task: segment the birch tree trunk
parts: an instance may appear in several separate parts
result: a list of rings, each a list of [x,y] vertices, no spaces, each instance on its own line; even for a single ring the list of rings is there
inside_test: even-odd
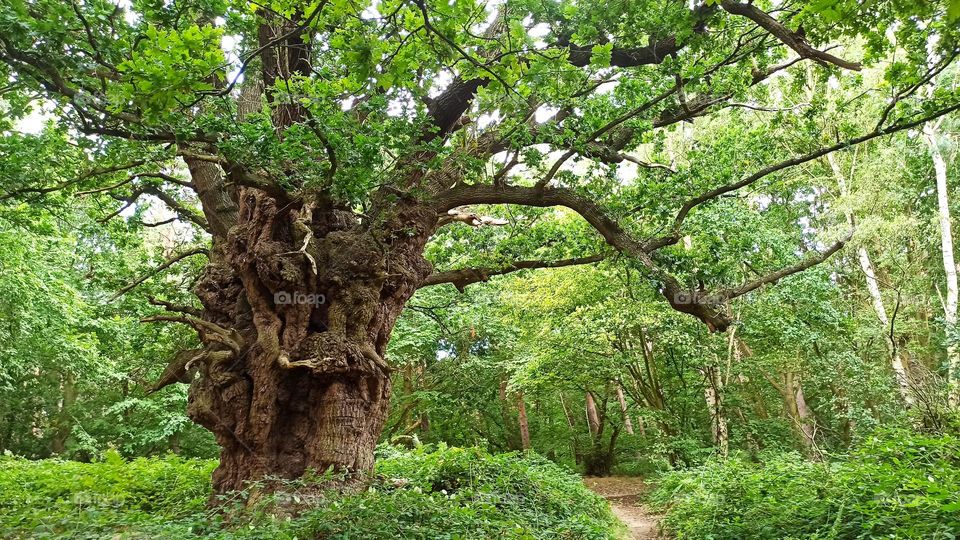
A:
[[[729,446],[729,438],[727,421],[724,415],[722,404],[722,380],[715,366],[707,366],[702,371],[705,378],[704,394],[710,417],[711,425],[711,437],[719,452],[724,457],[728,456]]]
[[[51,440],[51,450],[53,454],[58,455],[64,454],[66,450],[66,444],[72,432],[72,418],[70,417],[71,409],[77,401],[78,395],[78,391],[76,377],[73,373],[67,372],[62,376],[62,396],[57,416],[55,422],[56,429]]]
[[[958,289],[957,269],[954,257],[947,179],[947,165],[939,145],[939,136],[937,124],[926,124],[923,132],[934,166],[938,205],[939,223],[941,238],[941,249],[946,285],[946,295],[943,300],[944,318],[948,331],[952,330],[957,323]],[[948,401],[951,408],[955,409],[960,407],[960,359],[956,345],[951,343],[947,348],[948,370]]]
[[[620,384],[618,382],[616,389],[617,397],[620,407],[624,423],[624,427],[628,434],[634,435],[633,426],[627,410],[627,405],[625,399],[623,390]]]
[[[882,326],[886,329],[890,327],[890,321],[885,308],[878,280],[868,251],[864,246],[860,246],[857,251],[858,258],[861,269],[864,274],[874,310],[877,317]],[[891,330],[886,332],[886,342],[891,359],[891,365],[899,392],[903,401],[907,408],[912,408],[916,402],[911,389],[908,367],[908,363],[904,362],[903,356],[899,353]],[[827,160],[835,177],[842,196],[846,197],[849,193],[849,185],[833,154],[827,154]],[[848,208],[846,212],[846,218],[851,227],[856,224],[852,210]]]
[[[597,408],[593,395],[588,391],[586,394],[586,415],[590,432],[593,437],[597,437],[600,433],[601,425]]]
[[[783,386],[779,388],[785,401],[788,416],[792,421],[808,456],[815,457],[817,453],[815,438],[815,419],[807,403],[800,379],[796,373],[789,371],[783,374]]]

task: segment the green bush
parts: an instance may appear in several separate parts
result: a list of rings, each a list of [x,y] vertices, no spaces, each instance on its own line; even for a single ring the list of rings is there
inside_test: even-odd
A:
[[[664,525],[679,538],[714,539],[818,539],[897,538],[952,539],[960,535],[960,440],[952,436],[932,437],[898,433],[869,439],[853,454],[822,463],[809,462],[794,452],[764,456],[760,463],[750,463],[736,459],[712,461],[700,467],[666,474],[650,498],[667,512]]]
[[[224,526],[219,515],[205,509],[213,461],[169,458],[138,459],[127,463],[114,454],[99,463],[36,461],[8,458],[0,460],[0,537],[29,538],[257,538],[299,539],[318,538],[367,539],[385,538],[460,539],[512,538],[591,539],[611,538],[619,526],[602,499],[585,489],[577,476],[537,455],[516,453],[492,455],[478,449],[439,447],[407,451],[389,447],[381,448],[375,478],[367,490],[351,495],[326,494],[319,503],[295,518],[275,516],[266,511],[253,512]]]
[[[160,522],[202,512],[209,494],[209,477],[216,463],[209,460],[192,460],[173,457],[147,459],[141,458],[126,462],[113,451],[102,462],[88,463],[53,460],[32,461],[10,458],[0,458],[0,536],[55,538],[70,536],[81,538],[97,537],[113,530],[113,523],[132,525],[142,522]]]

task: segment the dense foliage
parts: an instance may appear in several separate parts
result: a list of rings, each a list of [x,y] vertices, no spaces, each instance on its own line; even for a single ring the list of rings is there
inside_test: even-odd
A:
[[[942,539],[955,538],[960,531],[960,439],[950,436],[932,437],[890,432],[867,439],[852,455],[836,457],[821,463],[808,461],[796,453],[763,455],[759,464],[740,459],[712,460],[703,466],[664,475],[652,499],[666,508],[665,526],[679,538],[702,539],[850,539],[865,538]]]
[[[275,505],[266,499],[242,518],[231,518],[205,509],[210,492],[209,475],[216,462],[208,460],[183,459],[172,456],[125,461],[113,452],[100,462],[86,463],[0,458],[0,527],[6,538],[112,538],[118,536],[140,538],[371,538],[474,539],[497,538],[530,539],[607,539],[618,527],[602,499],[585,489],[577,476],[536,455],[504,454],[493,456],[479,449],[442,447],[434,448],[421,447],[411,451],[382,446],[374,482],[363,492],[345,496],[312,494],[310,509],[295,518],[275,511]],[[298,484],[293,484],[286,496],[298,498]]]

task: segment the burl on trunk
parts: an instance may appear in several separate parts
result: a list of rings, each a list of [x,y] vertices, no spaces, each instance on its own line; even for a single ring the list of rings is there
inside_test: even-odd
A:
[[[187,370],[195,368],[200,372],[189,392],[189,417],[213,432],[221,449],[221,461],[213,476],[215,494],[243,488],[246,482],[266,477],[297,478],[309,469],[365,472],[372,469],[374,448],[387,416],[391,389],[388,365],[383,358],[390,333],[406,301],[432,268],[421,256],[426,239],[436,223],[436,211],[416,204],[393,204],[388,212],[380,212],[375,223],[361,223],[353,213],[323,200],[278,200],[257,189],[241,189],[238,202],[238,219],[222,242],[214,243],[209,264],[194,290],[204,306],[200,319],[193,321],[206,347],[189,355]]]

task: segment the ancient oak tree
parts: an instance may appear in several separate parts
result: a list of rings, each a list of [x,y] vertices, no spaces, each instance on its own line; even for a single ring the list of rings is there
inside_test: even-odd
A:
[[[849,236],[838,234],[788,267],[768,269],[738,283],[685,283],[667,252],[681,241],[697,209],[844,148],[924,124],[960,107],[957,95],[916,96],[957,55],[956,40],[943,4],[903,6],[904,2],[571,1],[293,0],[187,0],[174,2],[86,0],[7,0],[0,10],[0,56],[4,103],[15,120],[40,107],[83,153],[73,178],[29,179],[1,194],[42,205],[42,195],[57,190],[103,198],[106,221],[150,197],[202,234],[204,245],[178,253],[159,270],[171,269],[189,256],[208,260],[193,289],[200,307],[156,303],[165,310],[147,322],[189,324],[203,345],[177,355],[158,384],[190,383],[189,416],[214,433],[222,451],[213,486],[221,494],[264,476],[298,477],[308,469],[370,471],[391,396],[390,360],[384,356],[393,327],[411,296],[424,285],[452,284],[460,288],[512,271],[596,263],[614,255],[632,261],[672,307],[721,332],[732,323],[726,302],[828,259]],[[735,173],[702,179],[638,152],[684,124],[710,120],[731,107],[776,107],[776,86],[800,69],[841,81],[888,59],[893,46],[907,48],[915,62],[884,77],[889,103],[870,130],[825,133],[802,146],[778,145],[772,130],[770,147],[744,161]],[[595,248],[548,259],[521,257],[498,266],[437,269],[423,256],[431,239],[447,228],[503,226],[505,219],[483,215],[493,205],[568,208],[595,230]],[[673,190],[653,203],[642,191],[652,183]]]

